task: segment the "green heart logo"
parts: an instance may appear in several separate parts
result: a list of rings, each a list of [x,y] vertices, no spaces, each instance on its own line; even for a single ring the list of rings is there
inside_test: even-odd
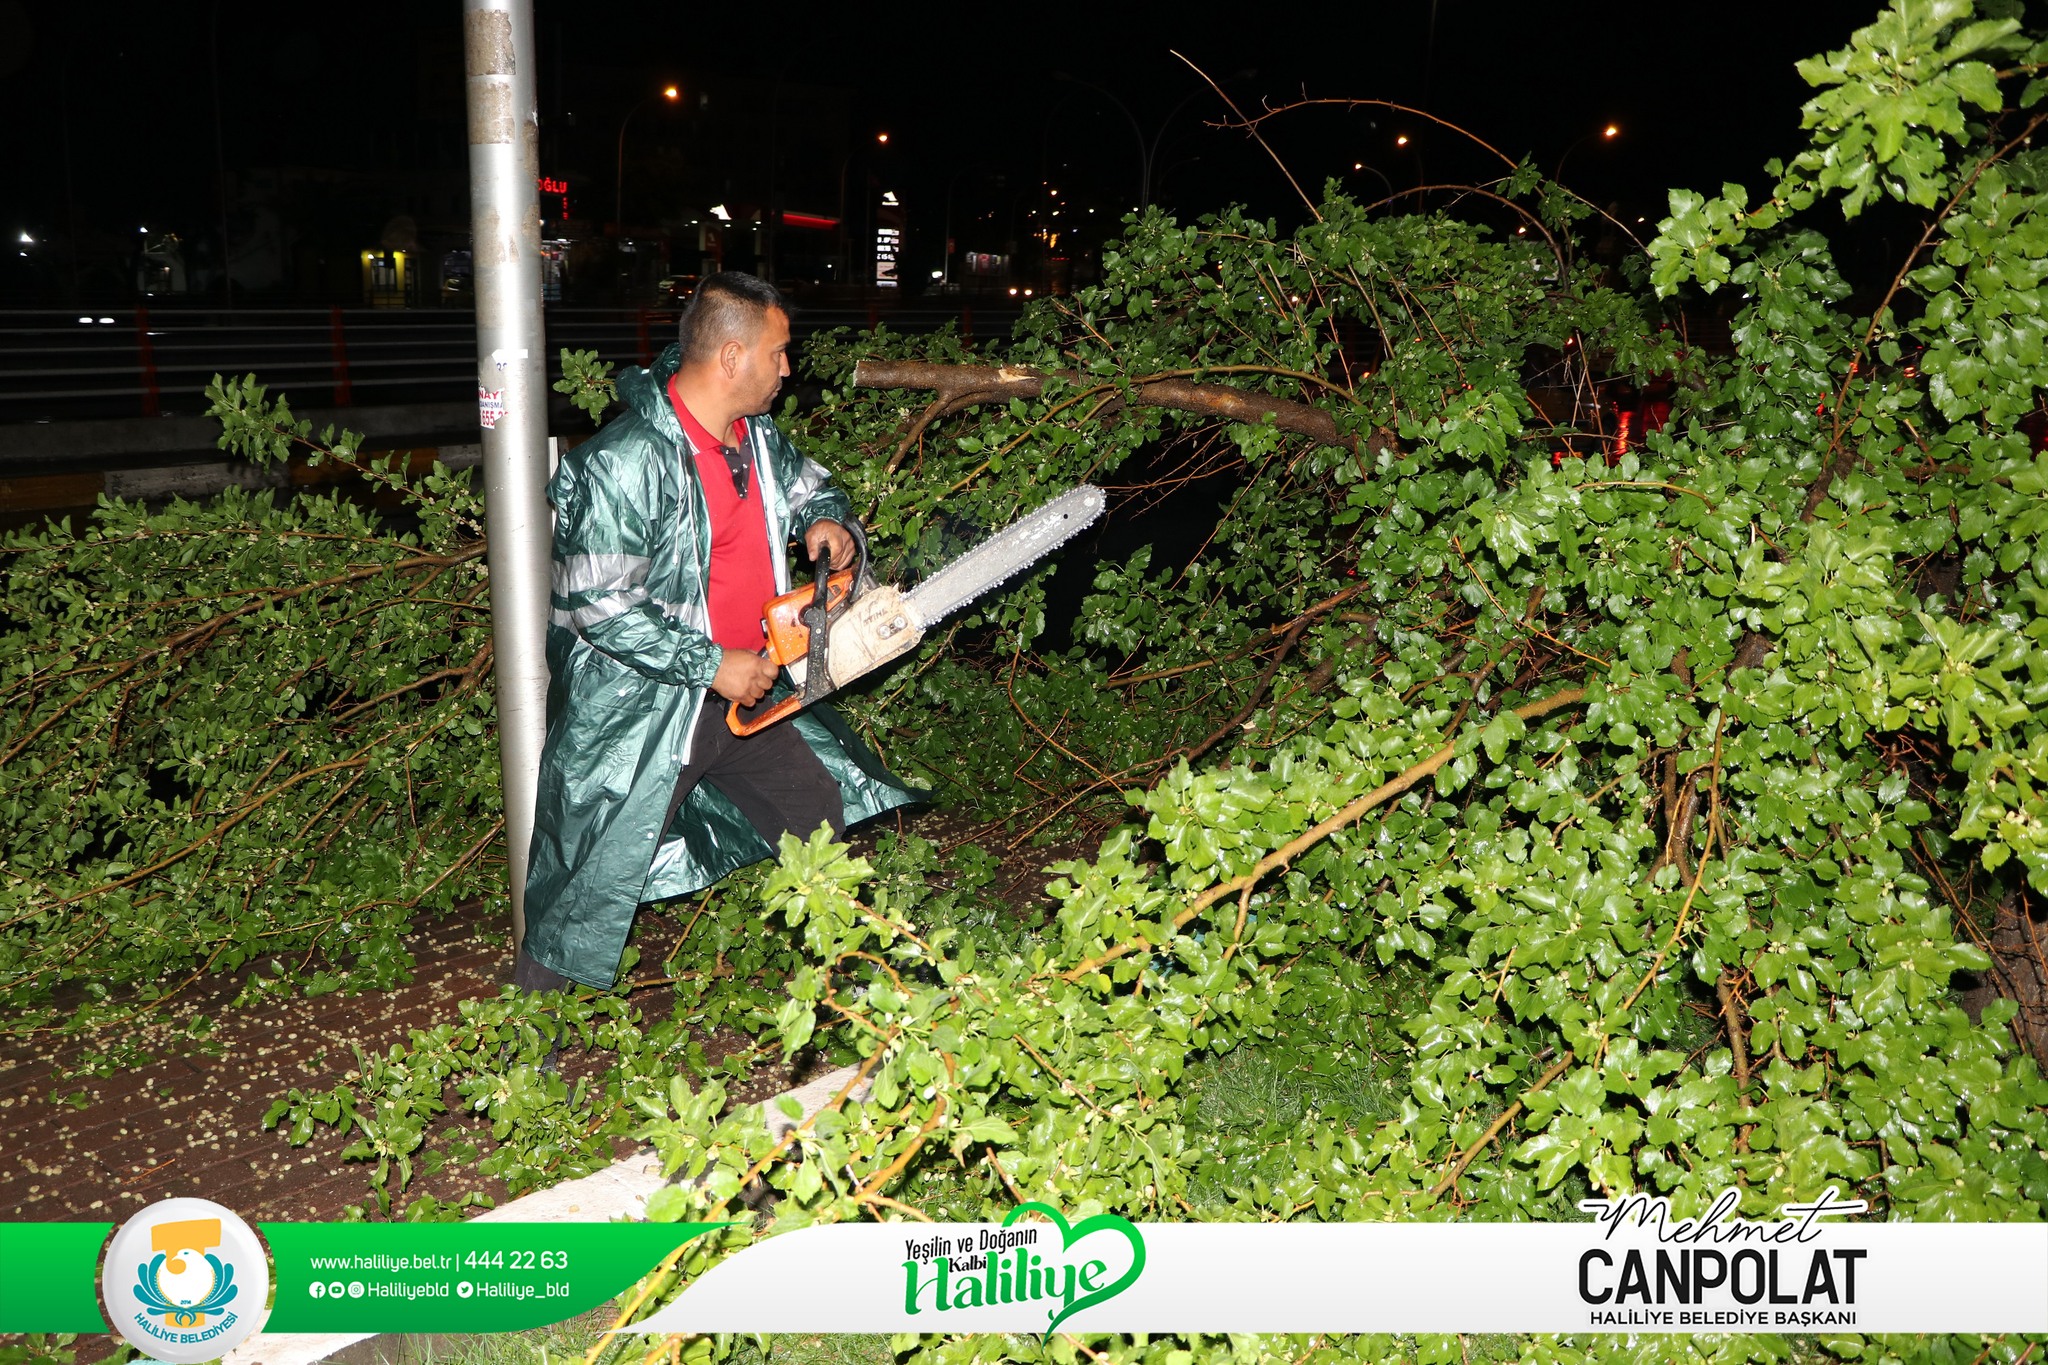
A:
[[[1028,1212],[1041,1213],[1061,1230],[1064,1250],[1069,1250],[1077,1242],[1099,1231],[1114,1231],[1128,1240],[1134,1254],[1132,1264],[1125,1274],[1111,1284],[1079,1298],[1053,1314],[1042,1338],[1047,1337],[1067,1318],[1089,1307],[1115,1297],[1137,1281],[1146,1263],[1146,1252],[1143,1239],[1136,1226],[1128,1220],[1116,1214],[1097,1214],[1071,1226],[1057,1209],[1044,1203],[1034,1201],[1019,1205],[1005,1218],[1003,1226],[1007,1228]]]

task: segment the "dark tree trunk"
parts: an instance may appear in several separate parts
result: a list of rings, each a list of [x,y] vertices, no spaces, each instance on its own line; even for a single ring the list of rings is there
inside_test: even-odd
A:
[[[1963,982],[1962,1005],[1974,1021],[1995,998],[2014,999],[2019,1009],[2011,1027],[2019,1043],[2048,1066],[2048,916],[2024,887],[2016,885],[1999,901],[1990,923],[1983,925],[1983,944],[1994,960],[1988,971],[1970,974]]]

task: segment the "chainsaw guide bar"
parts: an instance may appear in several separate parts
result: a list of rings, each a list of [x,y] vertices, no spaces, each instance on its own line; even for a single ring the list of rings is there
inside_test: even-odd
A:
[[[742,736],[755,733],[915,648],[931,625],[1038,562],[1103,515],[1107,498],[1100,488],[1084,484],[1061,495],[960,555],[908,592],[867,581],[864,568],[826,572],[822,583],[772,599],[763,609],[768,658],[786,668],[799,690],[774,702],[743,709],[735,702],[728,711],[728,728]],[[812,622],[830,622],[822,632],[813,631]]]
[[[1037,562],[1100,517],[1106,506],[1106,496],[1099,487],[1084,484],[1065,493],[963,553],[904,595],[905,607],[915,616],[918,629],[926,628]]]

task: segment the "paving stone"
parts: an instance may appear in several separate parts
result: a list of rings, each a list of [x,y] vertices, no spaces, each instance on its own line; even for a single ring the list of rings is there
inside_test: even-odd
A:
[[[309,1093],[333,1088],[356,1066],[356,1049],[378,1054],[406,1041],[409,1030],[452,1019],[461,1000],[494,997],[510,970],[504,926],[462,912],[416,930],[408,942],[418,961],[410,984],[383,993],[271,998],[241,1009],[230,1008],[248,976],[202,980],[146,1015],[146,1021],[61,1039],[50,1035],[0,1037],[0,1145],[12,1158],[0,1163],[0,1220],[118,1220],[148,1202],[185,1194],[211,1198],[253,1220],[328,1220],[372,1199],[368,1163],[340,1160],[350,1138],[323,1128],[298,1149],[260,1123],[272,1103],[295,1088]],[[476,1189],[501,1202],[507,1190],[458,1167],[417,1177],[402,1196],[453,1199]],[[667,916],[644,915],[640,943],[644,957],[659,961],[673,945],[680,926]],[[488,1151],[487,1125],[458,1113],[436,1126],[436,1140],[463,1128]],[[570,1054],[564,1065],[569,1078],[602,1072],[604,1059]],[[713,1058],[746,1041],[730,1036],[702,1041]],[[195,1040],[185,1033],[199,1015],[213,1019],[214,1029]],[[641,1007],[659,1010],[670,997],[650,990]],[[780,1089],[777,1070],[745,1088]],[[105,1074],[77,1074],[77,1068],[97,1057]],[[125,1062],[135,1048],[148,1060]]]

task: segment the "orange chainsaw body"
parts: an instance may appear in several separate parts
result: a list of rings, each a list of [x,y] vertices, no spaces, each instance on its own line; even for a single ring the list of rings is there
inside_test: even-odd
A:
[[[808,658],[811,629],[802,621],[802,614],[816,603],[814,584],[772,598],[763,608],[767,659],[783,668]],[[728,725],[732,732],[743,737],[755,733],[800,710],[805,701],[801,690],[770,705],[744,709],[734,702],[729,705]],[[827,574],[827,613],[835,616],[845,608],[853,592],[856,570],[849,568]]]
[[[767,642],[766,655],[775,665],[786,666],[807,657],[810,641],[810,629],[801,621],[802,613],[814,604],[815,596],[814,586],[807,585],[774,598],[764,605],[763,618]],[[852,593],[855,571],[849,568],[830,573],[827,578],[827,610],[834,617],[841,611]]]

